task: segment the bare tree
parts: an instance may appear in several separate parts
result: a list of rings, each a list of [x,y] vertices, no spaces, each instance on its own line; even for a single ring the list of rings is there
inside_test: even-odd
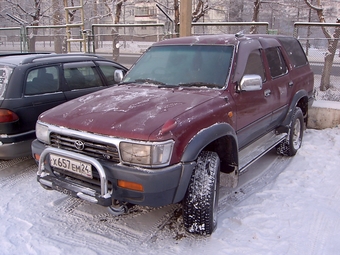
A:
[[[175,34],[178,35],[179,35],[179,19],[180,21],[179,16],[180,16],[179,7],[179,0],[174,0],[174,14],[175,18],[174,16],[175,30]]]
[[[208,12],[209,8],[208,1],[203,2],[203,0],[198,0],[196,5],[195,9],[192,14],[192,22],[196,22]]]
[[[53,21],[53,25],[62,25],[63,23],[63,21],[64,15],[62,15],[61,10],[63,6],[61,6],[61,4],[59,0],[52,0],[52,4],[53,16],[52,14]],[[54,50],[57,54],[58,53],[66,52],[66,40],[64,37],[66,36],[61,36],[60,33],[61,35],[60,31],[62,31],[61,27],[60,29],[55,30],[58,35],[54,36]]]
[[[324,35],[328,40],[328,49],[325,55],[324,62],[324,67],[322,72],[320,88],[321,91],[324,91],[330,88],[330,76],[335,54],[339,39],[340,33],[340,19],[336,19],[336,23],[339,23],[339,27],[338,25],[334,30],[333,33],[326,27],[322,26],[322,31]],[[317,1],[317,5],[313,5],[310,0],[304,0],[307,5],[312,9],[316,11],[318,17],[320,22],[325,23],[326,23],[326,20],[324,16],[324,10],[321,5],[321,1],[319,0]]]
[[[27,23],[26,25],[33,26],[39,26],[41,18],[44,17],[46,12],[50,10],[50,6],[42,10],[41,5],[42,1],[40,0],[34,0],[33,2],[33,6],[29,8],[26,4],[21,1],[5,0],[5,2],[9,5],[13,7],[10,9],[16,12],[10,14],[16,15],[20,18],[24,19],[30,16],[31,20],[27,20],[26,19]],[[37,31],[36,29],[33,29],[31,34],[28,37],[28,47],[29,51],[34,52],[35,52],[35,46]]]
[[[123,3],[127,1],[125,0],[103,0],[105,7],[107,11],[106,16],[111,18],[113,24],[118,24],[120,20],[121,12]],[[119,56],[119,34],[118,29],[117,29],[113,27],[111,31],[112,36],[113,50],[113,60],[117,60]],[[110,7],[114,5],[115,3],[115,15],[113,9]]]

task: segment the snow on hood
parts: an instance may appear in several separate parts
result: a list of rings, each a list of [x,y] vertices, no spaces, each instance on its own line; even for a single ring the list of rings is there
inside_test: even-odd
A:
[[[170,119],[174,119],[184,112],[189,110],[202,103],[220,94],[219,90],[204,90],[159,88],[152,86],[117,86],[77,98],[47,111],[41,115],[39,119],[43,122],[72,129],[112,136],[147,140],[150,134],[161,126]]]

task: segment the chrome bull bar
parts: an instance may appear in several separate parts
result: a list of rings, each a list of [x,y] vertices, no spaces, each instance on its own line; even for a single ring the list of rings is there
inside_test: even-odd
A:
[[[42,152],[40,157],[37,175],[43,178],[44,172],[48,172],[52,175],[54,175],[50,170],[45,167],[45,164],[50,164],[45,161],[48,154],[54,154],[77,160],[88,163],[95,167],[99,174],[100,179],[101,197],[105,199],[110,198],[111,194],[108,191],[108,183],[106,175],[104,170],[102,166],[96,159],[80,154],[55,148],[48,147]],[[96,203],[95,198],[89,196],[81,192],[77,194],[78,197],[89,201],[89,202]],[[46,185],[42,179],[41,179],[40,183]]]

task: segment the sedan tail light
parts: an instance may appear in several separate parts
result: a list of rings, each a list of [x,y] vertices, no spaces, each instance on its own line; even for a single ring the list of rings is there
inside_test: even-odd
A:
[[[0,123],[14,122],[15,121],[19,119],[17,115],[13,112],[9,110],[5,109],[0,109]]]

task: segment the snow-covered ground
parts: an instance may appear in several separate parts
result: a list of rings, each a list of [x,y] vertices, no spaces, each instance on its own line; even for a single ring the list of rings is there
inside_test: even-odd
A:
[[[306,129],[302,147],[294,158],[280,157],[271,152],[253,166],[240,178],[241,186],[231,192],[224,191],[222,182],[218,221],[218,227],[212,235],[204,237],[192,235],[185,232],[181,225],[180,206],[176,205],[158,208],[133,207],[129,214],[117,217],[110,216],[104,208],[75,199],[54,191],[45,191],[36,181],[36,165],[31,158],[21,158],[9,161],[0,161],[0,255],[25,254],[50,254],[54,255],[79,254],[85,255],[108,254],[249,254],[330,255],[340,253],[340,167],[340,126],[331,129],[319,130]]]

